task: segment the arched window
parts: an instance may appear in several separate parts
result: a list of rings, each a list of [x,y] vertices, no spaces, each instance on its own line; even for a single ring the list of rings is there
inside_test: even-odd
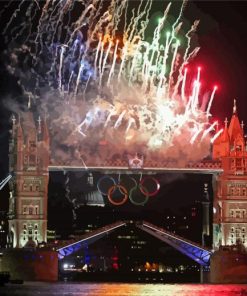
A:
[[[24,182],[23,185],[23,191],[28,191],[28,184]]]
[[[33,215],[33,206],[29,206],[29,215]]]
[[[246,187],[242,188],[242,195],[245,196],[246,196],[246,188],[244,188]]]

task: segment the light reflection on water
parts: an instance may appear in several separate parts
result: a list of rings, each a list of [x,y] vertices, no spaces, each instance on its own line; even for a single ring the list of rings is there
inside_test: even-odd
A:
[[[23,285],[8,285],[0,289],[0,296],[12,296],[16,295],[21,296],[32,296],[36,295],[45,296],[60,295],[75,296],[150,296],[222,296],[247,296],[247,285],[210,285],[188,284],[127,284],[117,283],[111,284],[93,283],[57,283],[53,284],[45,283],[26,283]]]

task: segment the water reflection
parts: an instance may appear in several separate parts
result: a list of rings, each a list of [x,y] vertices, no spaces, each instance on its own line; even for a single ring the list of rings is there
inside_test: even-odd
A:
[[[22,296],[32,296],[36,295],[45,296],[57,295],[84,296],[154,296],[235,296],[239,295],[243,296],[247,296],[247,285],[209,285],[187,284],[123,284],[119,283],[109,284],[95,283],[91,284],[87,283],[58,283],[54,284],[44,283],[26,283],[23,285],[7,285],[6,287],[0,288],[0,295],[3,296],[15,295]]]

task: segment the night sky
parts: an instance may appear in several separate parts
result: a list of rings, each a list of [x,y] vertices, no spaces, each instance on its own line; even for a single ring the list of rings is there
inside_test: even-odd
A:
[[[197,33],[197,43],[201,48],[200,52],[190,65],[188,69],[192,71],[198,66],[202,66],[202,89],[212,89],[216,83],[219,88],[212,107],[212,111],[213,117],[223,122],[226,116],[229,120],[232,113],[233,99],[237,99],[238,114],[240,119],[247,122],[247,99],[246,101],[247,87],[246,79],[247,75],[247,36],[246,32],[247,24],[247,1],[189,1],[186,9],[184,13],[184,18],[190,22],[196,19],[200,19],[200,24]],[[202,198],[203,188],[203,183],[211,181],[211,176],[201,175],[202,176],[182,175],[166,175],[162,177],[162,189],[158,196],[145,206],[153,210],[158,210],[165,207],[176,209],[178,207]],[[0,180],[6,176],[8,169],[8,140],[9,118],[11,114],[5,108],[2,102],[9,94],[12,98],[18,95],[19,91],[16,83],[16,79],[7,74],[1,60],[0,69],[0,149],[1,153],[0,162]],[[52,189],[57,184],[62,188],[62,178],[57,177],[55,174],[50,177],[50,189],[49,197],[56,195]],[[6,186],[0,193],[0,210],[6,210],[7,205],[8,187]],[[160,1],[154,1],[153,18],[159,15]],[[127,209],[136,213],[141,209],[130,204]],[[0,20],[1,28],[4,28],[5,15],[2,15]],[[5,47],[2,36],[1,38],[0,48],[2,52]],[[64,199],[63,189],[59,198]],[[0,6],[5,5],[4,1],[1,1]],[[178,1],[175,1],[174,6],[178,5]]]

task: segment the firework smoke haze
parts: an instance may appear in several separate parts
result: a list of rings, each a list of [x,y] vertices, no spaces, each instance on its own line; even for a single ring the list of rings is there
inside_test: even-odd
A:
[[[163,12],[156,25],[151,41],[147,41],[146,31],[149,24],[152,0],[133,2],[125,0],[105,1],[101,0],[81,1],[66,0],[41,2],[24,0],[19,2],[18,7],[7,21],[3,32],[9,45],[6,53],[6,66],[9,72],[17,77],[25,97],[35,106],[35,113],[46,114],[50,127],[52,159],[53,163],[84,164],[92,159],[99,162],[118,154],[139,152],[147,157],[163,158],[172,157],[185,160],[197,160],[207,156],[209,152],[211,132],[215,127],[210,122],[210,110],[216,90],[215,88],[207,98],[200,93],[200,68],[191,86],[187,83],[189,74],[186,69],[189,62],[197,54],[199,47],[192,48],[191,40],[200,21],[195,21],[184,36],[179,35],[183,25],[181,16],[188,2],[184,0],[175,21],[171,27],[167,20],[172,4],[164,5]],[[13,112],[21,113],[20,103],[11,106]],[[15,21],[21,13],[22,22]],[[10,4],[3,9],[9,9]]]

